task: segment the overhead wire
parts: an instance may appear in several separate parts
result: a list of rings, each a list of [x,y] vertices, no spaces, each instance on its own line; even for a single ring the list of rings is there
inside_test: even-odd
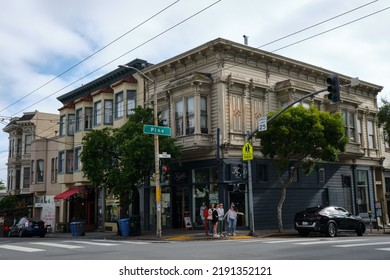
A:
[[[127,35],[143,25],[149,21],[165,11],[174,5],[181,1],[182,0],[176,0],[176,1],[172,3],[153,15],[140,23],[126,32],[115,39],[94,52],[83,59],[64,71],[57,75],[34,90],[27,94],[22,97],[6,107],[0,110],[0,112],[2,112],[12,106],[44,87],[57,79],[70,71],[80,65],[84,62],[105,49]],[[32,104],[35,105],[36,103]]]
[[[176,24],[167,29],[151,38],[138,45],[132,49],[106,63],[76,80],[62,88],[43,98],[39,100],[27,107],[13,114],[13,116],[18,114],[31,107],[41,102],[46,99],[63,90],[69,87],[79,81],[80,81],[96,72],[119,59],[141,47],[164,34],[180,25],[194,17],[199,14],[210,8],[218,3],[222,1],[223,0],[218,0],[206,7]]]

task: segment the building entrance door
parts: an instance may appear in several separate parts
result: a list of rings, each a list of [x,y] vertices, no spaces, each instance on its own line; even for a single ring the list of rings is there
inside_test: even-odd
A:
[[[237,227],[243,227],[248,226],[248,217],[249,215],[247,199],[247,192],[234,191],[233,192],[229,192],[229,209],[232,202],[235,205],[238,211],[244,213],[244,215],[238,215],[237,218]],[[228,209],[224,210],[227,211]]]
[[[173,228],[182,228],[183,226],[183,215],[184,211],[189,211],[189,203],[188,186],[177,186],[173,196],[173,207],[172,211],[173,219],[173,225],[172,223]]]

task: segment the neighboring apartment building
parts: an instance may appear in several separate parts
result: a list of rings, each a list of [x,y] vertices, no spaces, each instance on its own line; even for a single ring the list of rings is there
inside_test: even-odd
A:
[[[97,192],[89,187],[89,182],[85,179],[81,170],[80,154],[82,150],[82,138],[93,129],[101,129],[105,127],[117,128],[125,123],[135,106],[144,106],[143,83],[139,83],[133,75],[135,70],[127,72],[119,68],[99,78],[58,98],[64,105],[59,111],[60,117],[58,156],[58,181],[62,187],[63,193],[58,196],[67,210],[66,221],[77,219],[85,221],[86,231],[98,228],[116,229],[116,221],[118,217],[119,206],[115,198],[106,198],[102,192]],[[146,61],[136,59],[130,65],[141,68],[147,66]],[[103,218],[107,223],[103,225]],[[102,202],[106,201],[107,205]]]
[[[238,226],[249,227],[248,188],[246,179],[241,178],[238,171],[248,163],[242,161],[242,148],[245,143],[247,131],[253,131],[257,128],[259,118],[309,93],[324,88],[326,79],[333,71],[219,38],[162,62],[144,69],[140,66],[144,61],[133,61],[127,65],[134,67],[138,62],[138,68],[151,79],[144,79],[133,70],[126,68],[117,69],[98,79],[58,98],[65,105],[60,110],[60,142],[70,144],[59,146],[59,181],[69,189],[81,187],[88,189],[88,182],[83,178],[77,158],[81,149],[81,140],[87,129],[98,129],[102,127],[118,127],[125,121],[129,106],[150,106],[155,91],[158,96],[157,104],[161,119],[172,129],[172,135],[183,148],[183,161],[180,169],[171,171],[170,181],[162,182],[162,227],[183,227],[183,216],[189,214],[195,226],[203,226],[200,211],[201,204],[222,201],[226,210],[233,201],[245,215],[239,219]],[[376,124],[377,96],[383,87],[362,80],[357,87],[341,87],[341,102],[332,103],[324,93],[299,102],[304,106],[314,105],[323,110],[342,113],[349,142],[345,153],[339,155],[340,161],[333,163],[321,162],[315,172],[307,176],[298,172],[288,192],[284,207],[283,223],[286,228],[293,228],[293,215],[302,208],[320,204],[335,204],[344,207],[368,220],[370,210],[376,219],[374,208],[378,200],[382,202],[384,218],[388,222],[388,210],[385,199],[383,167],[384,154],[382,138]],[[280,196],[280,188],[276,172],[270,160],[262,157],[259,151],[260,141],[252,139],[255,157],[252,162],[255,229],[277,229],[276,209]],[[156,210],[154,182],[150,179],[140,191],[143,230],[154,230]],[[84,205],[83,213],[91,213],[90,222],[98,223],[104,205],[102,195],[88,192],[90,207]],[[341,84],[349,84],[351,77],[339,73]],[[69,166],[72,162],[78,166]]]
[[[7,195],[16,195],[19,199],[19,205],[28,209],[27,211],[30,216],[44,220],[46,224],[53,228],[58,224],[61,211],[60,206],[54,201],[54,196],[60,192],[60,187],[56,181],[57,149],[58,115],[34,111],[36,112],[25,112],[22,117],[12,118],[10,122],[2,131],[9,133],[9,149],[7,167],[8,167],[7,190]]]

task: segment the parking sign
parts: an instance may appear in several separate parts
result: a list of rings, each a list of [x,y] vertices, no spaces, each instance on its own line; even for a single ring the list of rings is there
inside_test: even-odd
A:
[[[265,116],[266,117],[261,117],[259,118],[258,127],[258,131],[266,131],[267,129],[267,117]]]

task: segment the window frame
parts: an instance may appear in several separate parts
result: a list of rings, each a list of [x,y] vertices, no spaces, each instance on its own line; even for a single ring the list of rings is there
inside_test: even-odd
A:
[[[103,121],[104,125],[112,125],[113,123],[113,116],[114,118],[113,111],[113,100],[111,99],[105,99],[104,102],[104,119]]]
[[[123,118],[124,114],[124,96],[123,91],[121,91],[115,94],[115,119],[119,119]]]

